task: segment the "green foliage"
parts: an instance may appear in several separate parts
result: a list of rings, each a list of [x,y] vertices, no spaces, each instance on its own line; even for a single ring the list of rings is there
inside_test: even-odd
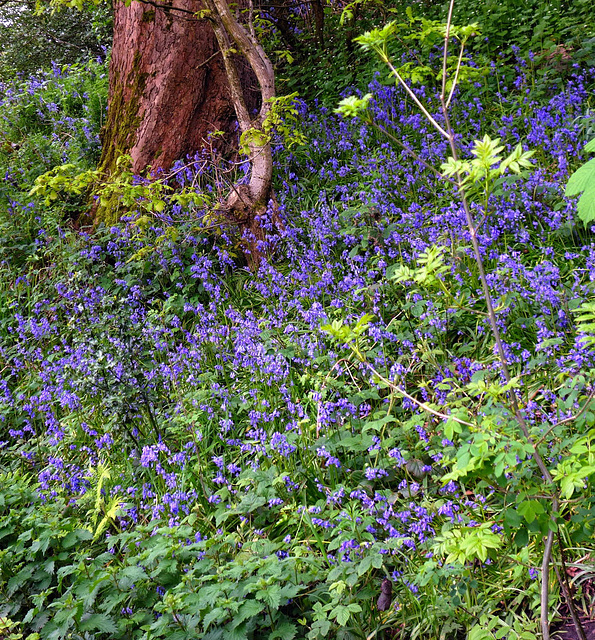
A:
[[[581,341],[585,344],[595,344],[595,302],[584,302],[579,307],[574,310],[577,315],[576,320],[578,326],[577,329],[580,334],[584,334],[581,337]]]
[[[98,132],[103,123],[107,101],[107,69],[105,64],[88,63],[84,66],[75,65],[58,70],[56,74],[48,72],[26,80],[15,80],[4,87],[5,92],[0,123],[0,170],[9,172],[10,179],[0,190],[0,198],[4,199],[10,195],[9,188],[14,185],[22,191],[29,188],[37,176],[65,163],[73,164],[83,170],[95,164],[99,156]]]
[[[442,165],[443,191],[426,175],[393,194],[388,185],[379,196],[403,200],[393,218],[381,221],[371,205],[358,203],[371,189],[361,168],[319,178],[334,154],[360,160],[353,147],[318,151],[316,145],[291,151],[308,157],[294,200],[284,194],[285,215],[310,205],[320,217],[302,250],[336,232],[336,244],[318,258],[322,267],[303,278],[292,261],[264,265],[258,277],[234,266],[228,237],[217,242],[204,226],[218,221],[210,199],[190,189],[173,194],[174,175],[149,180],[131,174],[129,158],[121,157],[117,179],[106,185],[87,156],[43,137],[45,123],[23,93],[23,104],[11,107],[27,126],[8,139],[58,156],[36,161],[16,182],[3,186],[6,203],[15,198],[31,204],[0,220],[4,246],[0,268],[0,368],[26,363],[7,377],[8,389],[22,404],[1,400],[0,442],[7,474],[0,477],[0,624],[0,635],[37,639],[317,639],[359,640],[406,633],[408,638],[536,638],[539,582],[528,575],[542,564],[543,538],[553,529],[584,558],[575,582],[577,593],[588,594],[593,571],[588,560],[595,527],[593,372],[570,376],[535,348],[534,305],[512,291],[496,304],[509,346],[535,359],[527,375],[502,379],[486,323],[486,307],[470,246],[453,243],[447,229],[396,244],[389,258],[379,250],[393,235],[411,227],[405,205],[417,202],[416,188],[437,189],[431,207],[449,206],[461,186],[480,215],[494,217],[493,202],[505,192],[506,180],[529,170],[536,156],[488,134],[465,147],[466,153]],[[64,212],[78,209],[92,187],[107,205],[128,210],[135,222],[109,230],[99,225],[89,240],[60,226]],[[42,357],[50,377],[63,353],[92,353],[80,367],[74,357],[60,373],[62,396],[49,399],[61,436],[55,440],[35,411],[46,388],[35,370]],[[568,329],[558,340],[561,354],[588,342],[593,334],[594,307],[588,300],[568,299]],[[573,239],[553,234],[550,258],[567,278],[581,261],[565,257]],[[346,262],[370,270],[360,287],[328,293],[327,276],[342,282]],[[524,244],[503,235],[528,266],[542,264],[533,228]],[[440,26],[415,20],[416,47],[439,43]],[[340,113],[370,119],[370,94],[344,101]],[[538,404],[526,439],[511,407],[513,393],[525,413]],[[384,576],[394,578],[391,605],[383,611],[376,605]],[[176,513],[166,511],[175,489],[192,492],[192,501]],[[375,175],[383,172],[384,140],[370,153]],[[429,77],[424,64],[400,68],[404,78]],[[270,125],[284,127],[281,115],[297,116],[288,97]],[[545,458],[554,482],[545,484],[534,453]],[[3,158],[14,174],[21,167],[12,145]],[[385,517],[396,529],[394,536],[376,536]],[[493,277],[507,273],[490,247]],[[475,369],[471,378],[452,367],[464,359]],[[292,455],[270,445],[272,435],[282,436]],[[319,198],[332,200],[330,230]],[[353,19],[372,7],[369,3],[352,3]],[[395,353],[399,345],[395,376],[384,369]],[[41,469],[51,452],[63,465]],[[282,386],[274,375],[277,366],[288,371]],[[107,457],[97,441],[115,441]],[[213,179],[202,192],[216,193],[219,183]],[[387,57],[399,43],[387,35]],[[346,76],[333,79],[326,100]],[[187,352],[197,359],[189,366],[179,355]],[[555,588],[550,595],[553,612],[559,601]],[[52,331],[32,332],[46,320]],[[361,126],[361,144],[369,144],[368,132]],[[47,486],[32,480],[42,471]],[[8,433],[29,426],[23,437]],[[290,400],[294,414],[281,413]],[[555,189],[537,195],[557,198]],[[254,366],[253,354],[268,366]],[[456,481],[457,494],[444,489]]]
[[[41,175],[36,178],[34,187],[30,190],[29,195],[39,197],[43,199],[46,206],[50,205],[60,197],[58,196],[66,197],[71,194],[78,196],[84,195],[97,180],[99,174],[95,171],[89,171],[81,173],[76,165],[69,163],[70,164],[60,165]]]
[[[530,619],[524,614],[515,619],[508,621],[494,615],[482,615],[479,620],[478,624],[474,625],[471,629],[468,636],[468,640],[502,640],[505,638],[511,640],[531,640],[537,637],[540,631],[537,622]]]
[[[473,48],[486,53],[492,57],[499,53],[511,54],[514,48],[519,48],[525,53],[531,50],[536,53],[543,51],[550,51],[560,43],[577,43],[592,35],[593,17],[589,2],[585,0],[570,0],[566,2],[531,0],[506,0],[502,1],[490,0],[479,4],[469,0],[458,0],[455,4],[453,20],[460,23],[478,22],[482,31],[488,37],[476,41]],[[446,6],[429,4],[426,9],[427,13],[439,20],[446,19]]]
[[[408,6],[407,11],[408,22],[399,23],[395,21],[387,23],[384,27],[371,30],[354,39],[364,51],[370,51],[391,68],[393,75],[410,80],[414,83],[426,83],[441,82],[444,70],[441,64],[436,69],[420,61],[409,61],[394,68],[391,53],[391,44],[396,41],[403,42],[405,46],[418,47],[425,56],[436,45],[442,42],[446,34],[445,25],[439,21],[432,21],[425,18],[414,17],[412,10]],[[479,35],[479,31],[477,23],[464,26],[451,25],[449,37],[458,44],[460,51],[458,55],[446,57],[446,90],[450,91],[455,83],[469,83],[477,80],[486,74],[488,70],[464,64],[470,60],[463,53],[468,40]]]
[[[361,117],[364,112],[368,109],[370,101],[372,98],[372,94],[368,93],[361,98],[354,96],[350,96],[342,99],[339,104],[335,112],[348,118]]]
[[[369,2],[363,3],[354,3],[352,19],[342,19],[342,10],[337,7],[326,6],[324,13],[324,41],[320,43],[312,29],[313,19],[307,20],[304,25],[299,25],[300,36],[291,42],[283,41],[283,35],[277,30],[272,30],[281,41],[267,37],[263,41],[271,57],[278,60],[276,83],[289,93],[298,91],[300,98],[310,102],[316,100],[330,108],[334,107],[347,87],[356,86],[365,91],[368,81],[380,67],[373,58],[361,56],[353,44],[353,38],[363,29],[372,28],[385,13],[385,8],[382,2]],[[276,51],[283,50],[282,42],[289,50],[292,58],[290,64],[286,59],[282,61]]]
[[[105,55],[105,50],[111,45],[112,12],[109,3],[92,4],[87,2],[84,7],[65,9],[57,13],[51,11],[41,3],[37,4],[34,0],[10,0],[0,5],[0,80],[6,81],[18,75],[26,76],[48,68],[53,64],[56,70],[68,65]]]
[[[200,515],[192,514],[175,528],[158,522],[99,539],[84,528],[76,528],[77,514],[60,500],[44,507],[27,480],[19,478],[0,493],[0,508],[3,524],[0,534],[6,547],[0,554],[0,587],[4,602],[2,616],[20,616],[26,628],[34,631],[29,640],[65,638],[90,632],[97,638],[142,638],[148,631],[154,638],[218,637],[256,639],[263,637],[291,640],[298,637],[298,628],[291,620],[300,614],[313,622],[307,638],[323,637],[333,624],[346,628],[352,616],[362,613],[362,606],[350,600],[354,579],[340,580],[338,572],[316,569],[308,558],[309,550],[304,543],[296,543],[289,555],[276,556],[281,545],[265,540],[243,538],[241,534],[211,533],[206,538],[195,532]],[[353,576],[364,575],[369,569],[363,566]],[[15,623],[6,622],[7,629],[19,629]],[[326,580],[311,591],[311,585],[321,579]],[[26,637],[15,633],[14,639]]]
[[[569,197],[582,194],[578,201],[577,207],[580,220],[585,224],[587,224],[595,220],[595,157],[584,164],[571,175],[566,186],[565,195]],[[595,152],[595,138],[585,145],[585,152]]]
[[[298,94],[295,92],[288,95],[275,97],[271,101],[271,107],[265,119],[260,128],[251,128],[241,134],[239,150],[242,154],[249,155],[251,146],[263,147],[270,142],[275,134],[280,138],[282,142],[288,149],[296,145],[303,145],[306,141],[305,137],[296,126],[298,122],[298,112],[295,106],[295,101]]]
[[[486,134],[482,140],[476,140],[472,153],[476,158],[470,161],[455,160],[451,157],[441,167],[445,176],[452,177],[458,174],[466,174],[463,180],[463,184],[468,182],[474,184],[483,181],[490,183],[502,175],[509,169],[515,173],[520,173],[522,168],[530,168],[532,165],[529,159],[535,151],[523,152],[522,145],[518,144],[510,155],[504,159],[499,155],[504,148],[498,139],[493,140]]]
[[[67,200],[70,196],[93,195],[98,201],[100,207],[108,211],[112,220],[118,220],[122,214],[133,209],[140,215],[136,223],[141,228],[150,222],[146,214],[162,213],[168,206],[181,205],[188,208],[193,206],[200,209],[207,207],[211,200],[206,194],[198,193],[192,186],[184,189],[175,190],[166,182],[173,177],[169,175],[155,179],[141,179],[132,172],[130,155],[121,155],[116,162],[116,172],[105,181],[101,170],[90,170],[80,173],[76,165],[72,164],[61,165],[36,178],[34,187],[30,190],[29,195],[39,198],[48,206],[58,199]]]

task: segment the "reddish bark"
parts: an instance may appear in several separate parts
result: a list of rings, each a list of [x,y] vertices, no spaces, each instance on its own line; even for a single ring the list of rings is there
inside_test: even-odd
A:
[[[232,131],[236,114],[230,101],[226,74],[213,31],[207,21],[198,21],[192,14],[201,8],[198,0],[176,0],[174,10],[171,2],[163,2],[165,9],[134,0],[128,7],[122,2],[115,2],[114,37],[111,62],[108,119],[103,135],[103,154],[100,165],[109,173],[113,171],[117,157],[124,153],[131,154],[134,172],[140,173],[148,166],[167,169],[176,160],[204,147],[208,134],[215,130]]]
[[[242,25],[225,0],[188,0],[163,0],[133,0],[129,6],[115,0],[114,36],[110,72],[108,116],[102,139],[103,149],[100,167],[107,175],[115,173],[117,160],[123,154],[131,155],[133,172],[140,174],[148,167],[167,170],[174,161],[205,147],[210,132],[220,130],[229,133],[239,126],[240,133],[261,128],[269,112],[275,95],[273,66],[248,27]],[[266,237],[257,217],[264,213],[272,193],[272,155],[269,142],[262,143],[255,139],[247,143],[251,174],[249,184],[235,185],[222,208],[230,221],[249,234],[245,243],[251,264],[259,263],[259,243]],[[109,207],[95,205],[91,214],[95,221],[108,221],[111,217]],[[202,9],[208,9],[206,19],[198,20],[194,14]]]

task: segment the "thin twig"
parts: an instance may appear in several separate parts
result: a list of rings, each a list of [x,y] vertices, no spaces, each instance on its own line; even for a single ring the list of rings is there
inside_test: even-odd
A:
[[[455,73],[452,84],[450,93],[446,102],[446,108],[448,109],[454,94],[455,88],[456,88],[461,67],[464,50],[464,43],[461,43],[460,52]]]
[[[372,121],[369,122],[379,131],[385,135],[398,145],[426,168],[433,172],[436,176],[449,182],[454,185],[456,185],[456,181],[449,177],[447,177],[430,164],[424,160],[412,149],[380,125]]]
[[[368,363],[365,363],[368,369],[380,380],[385,384],[387,384],[390,388],[409,400],[425,411],[439,418],[447,420],[452,420],[459,423],[476,429],[476,425],[463,420],[453,415],[444,414],[431,408],[429,405],[420,401],[403,389],[380,374],[373,366]]]
[[[562,575],[555,564],[554,567],[559,582],[564,593],[565,598],[568,605],[575,629],[580,640],[587,640],[584,629],[581,623],[579,615],[578,615],[569,584],[565,558],[565,553],[561,538],[559,531],[557,531],[558,548],[562,567]]]
[[[510,384],[511,378],[508,363],[501,334],[498,325],[490,289],[485,270],[477,236],[477,231],[468,201],[465,187],[461,176],[457,171],[458,191],[463,207],[474,253],[488,314],[489,321],[494,339],[502,372],[506,382]],[[533,440],[520,410],[515,392],[512,389],[509,398],[516,421],[524,438],[531,446],[533,451],[532,456],[543,477],[552,490],[552,522],[559,508],[559,500],[556,486],[548,468],[540,454]],[[549,530],[546,540],[542,565],[541,606],[540,619],[543,640],[550,640],[548,615],[549,569],[553,540],[553,531]],[[454,0],[450,0],[446,30],[443,58],[443,71],[441,101],[447,136],[453,159],[456,163],[458,157],[458,152],[445,98],[446,86],[446,75],[448,47],[454,4]]]
[[[421,102],[409,86],[404,80],[392,63],[388,57],[384,56],[385,63],[388,65],[391,71],[405,90],[428,120],[444,137],[448,139],[448,133],[438,123]]]
[[[208,64],[212,59],[221,54],[221,50],[219,48],[217,51],[210,56],[206,60],[199,64],[196,68],[200,68]]]
[[[326,385],[331,374],[341,363],[345,363],[349,364],[349,360],[346,358],[341,358],[335,363],[326,375],[320,390],[321,392],[326,389]],[[320,416],[321,400],[317,400],[316,434],[317,440],[320,435],[321,421]],[[347,367],[347,370],[353,381],[355,384],[355,381],[351,373]]]
[[[535,444],[535,447],[542,443],[552,430],[563,424],[574,421],[580,417],[587,409],[591,401],[595,396],[595,387],[586,399],[585,403],[581,409],[574,415],[559,421],[549,427],[542,436]]]

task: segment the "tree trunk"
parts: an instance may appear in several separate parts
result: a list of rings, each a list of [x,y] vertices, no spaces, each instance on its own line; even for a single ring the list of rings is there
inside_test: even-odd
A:
[[[244,244],[246,256],[251,267],[259,266],[262,244],[266,235],[259,221],[265,213],[272,194],[272,184],[273,166],[271,145],[269,140],[263,129],[276,97],[273,65],[256,39],[250,25],[241,24],[225,0],[204,0],[222,54],[230,89],[231,98],[241,134],[246,137],[251,171],[249,184],[235,186],[227,199],[226,208],[229,215],[241,224],[245,231]],[[260,93],[260,108],[255,115],[251,113],[238,69],[236,52],[248,63],[257,80]]]
[[[141,174],[147,167],[168,169],[174,161],[203,148],[209,133],[216,130],[231,132],[234,127],[235,114],[230,98],[226,73],[213,30],[207,22],[197,20],[193,14],[201,8],[198,0],[176,0],[175,9],[170,2],[159,8],[136,0],[127,5],[117,0],[114,9],[114,36],[110,69],[108,117],[102,138],[103,149],[100,167],[108,175],[114,171],[117,158],[123,154],[131,154],[133,172]]]
[[[317,40],[320,47],[324,49],[325,45],[324,34],[324,9],[322,0],[312,0],[312,10],[314,14],[315,30]]]
[[[141,173],[148,168],[167,170],[174,161],[205,147],[209,133],[216,130],[231,132],[238,124],[240,133],[257,133],[247,137],[251,174],[249,184],[234,186],[223,206],[229,220],[246,231],[244,245],[249,263],[258,264],[259,246],[265,235],[257,220],[265,211],[271,196],[272,180],[272,153],[268,139],[263,137],[263,127],[275,96],[273,65],[256,39],[250,24],[243,25],[225,0],[203,0],[162,0],[133,0],[128,7],[120,0],[115,0],[114,35],[110,73],[108,116],[102,139],[103,149],[99,168],[108,176],[115,173],[117,160],[123,153],[131,156],[133,173]],[[110,221],[110,211],[94,211],[96,221]]]

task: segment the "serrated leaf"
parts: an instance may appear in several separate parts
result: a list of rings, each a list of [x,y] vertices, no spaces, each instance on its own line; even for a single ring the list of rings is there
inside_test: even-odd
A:
[[[69,532],[64,538],[62,542],[62,547],[66,549],[71,547],[75,545],[78,541],[86,541],[92,539],[93,536],[89,530],[85,529],[76,529],[76,530]]]
[[[227,616],[227,611],[221,607],[217,607],[208,612],[203,621],[203,627],[205,632],[213,621],[223,621]]]
[[[118,581],[122,580],[126,582],[126,586],[121,586],[121,588],[126,589],[132,584],[141,580],[144,580],[147,576],[146,572],[142,567],[138,566],[128,566],[121,571],[118,575]]]
[[[265,589],[259,590],[255,595],[256,598],[263,601],[270,607],[275,610],[279,608],[281,597],[281,590],[279,586],[272,584],[273,585],[268,585]]]
[[[108,616],[104,614],[91,614],[88,618],[82,620],[79,626],[79,631],[99,631],[105,633],[116,633],[118,629],[113,620]]]
[[[297,628],[295,625],[288,622],[284,622],[279,624],[275,630],[268,636],[268,640],[293,640],[297,633]]]
[[[256,616],[265,609],[265,603],[255,600],[247,600],[239,607],[238,612],[234,615],[234,619],[231,628],[235,628],[245,621]]]

